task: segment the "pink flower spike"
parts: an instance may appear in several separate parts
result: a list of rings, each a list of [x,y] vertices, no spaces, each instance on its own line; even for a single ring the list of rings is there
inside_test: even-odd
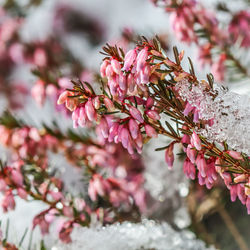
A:
[[[145,122],[144,121],[144,120],[140,111],[136,108],[132,106],[130,106],[129,111],[132,117],[137,120],[141,123]]]
[[[138,136],[139,128],[138,124],[134,119],[130,119],[129,122],[129,130],[131,135],[133,139],[136,139]]]
[[[117,60],[113,59],[111,61],[111,65],[114,72],[119,75],[121,71],[121,66],[119,62]]]
[[[197,150],[201,150],[201,142],[199,137],[194,131],[191,138],[191,143]]]
[[[165,160],[167,164],[169,169],[172,169],[174,160],[173,148],[174,144],[172,142],[167,148],[165,152]]]
[[[158,135],[155,129],[151,126],[147,124],[146,123],[145,128],[146,134],[150,137],[157,138],[158,136]]]
[[[137,54],[136,49],[135,49],[128,51],[125,56],[124,61],[124,65],[122,69],[126,71],[130,71],[129,70],[131,66],[134,62],[136,58]]]
[[[85,107],[86,114],[89,120],[92,121],[95,119],[95,110],[92,103],[91,99],[89,98],[90,99],[86,102]]]

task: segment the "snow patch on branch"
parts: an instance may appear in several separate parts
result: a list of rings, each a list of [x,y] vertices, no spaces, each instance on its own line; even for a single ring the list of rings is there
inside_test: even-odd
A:
[[[213,123],[212,127],[207,124],[204,129],[198,129],[198,132],[209,140],[215,142],[213,141],[221,142],[226,141],[231,148],[237,151],[247,153],[245,154],[250,155],[250,99],[247,95],[240,95],[229,91],[221,86],[214,84],[214,88],[212,91],[208,91],[205,84],[201,82],[197,85],[192,85],[185,79],[176,83],[176,89],[181,97],[189,102],[192,106],[196,107],[199,113],[199,118],[205,120],[213,119]]]

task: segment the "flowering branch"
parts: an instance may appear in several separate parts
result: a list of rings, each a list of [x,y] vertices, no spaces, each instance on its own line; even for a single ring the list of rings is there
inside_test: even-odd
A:
[[[100,137],[104,140],[116,143],[120,142],[132,155],[136,152],[141,152],[143,144],[151,138],[156,137],[160,134],[165,135],[174,139],[165,149],[166,161],[171,168],[174,160],[173,148],[176,143],[182,144],[183,149],[187,156],[183,167],[184,173],[193,180],[197,175],[200,184],[211,189],[219,173],[226,185],[230,190],[233,202],[238,197],[247,207],[250,213],[249,180],[249,159],[246,154],[230,150],[226,141],[211,142],[203,132],[210,129],[217,121],[213,114],[208,115],[207,111],[211,109],[198,99],[196,103],[188,98],[183,94],[189,92],[198,97],[198,89],[201,96],[211,99],[210,105],[212,106],[220,92],[227,91],[213,83],[212,75],[208,75],[208,81],[199,81],[195,75],[193,64],[190,59],[190,74],[181,67],[184,52],[179,53],[174,47],[175,62],[165,56],[157,39],[149,41],[144,37],[136,48],[129,51],[125,54],[122,49],[108,45],[104,49],[105,57],[100,69],[103,83],[102,94],[96,94],[87,83],[74,83],[74,89],[63,92],[58,100],[58,104],[66,103],[66,105],[73,113],[74,126],[86,126],[87,123],[96,122]],[[160,121],[164,119],[159,116],[164,114],[177,124],[175,130],[167,120],[165,128]]]
[[[237,69],[241,76],[249,78],[250,74],[247,68],[232,52],[230,48],[238,44],[241,48],[248,48],[250,44],[249,36],[246,31],[249,29],[250,21],[250,15],[248,11],[243,10],[233,15],[224,5],[223,10],[227,10],[227,13],[231,15],[231,20],[227,27],[221,28],[219,20],[214,13],[197,1],[189,0],[178,1],[174,0],[151,0],[154,4],[164,8],[165,11],[170,14],[172,25],[176,35],[180,40],[189,43],[197,43],[199,50],[199,57],[203,65],[208,64],[212,65],[212,69],[217,81],[223,81],[224,79],[225,67],[228,65],[224,64],[226,60]],[[217,52],[221,53],[217,62],[213,61],[213,55]]]

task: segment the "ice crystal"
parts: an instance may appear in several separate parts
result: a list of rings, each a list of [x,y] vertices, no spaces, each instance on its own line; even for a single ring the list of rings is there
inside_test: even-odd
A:
[[[125,222],[121,224],[114,224],[109,226],[98,228],[82,228],[74,229],[72,236],[73,240],[73,243],[69,245],[57,245],[52,248],[52,250],[64,249],[65,250],[72,249],[76,250],[79,249],[88,250],[92,249],[99,250],[132,250],[145,249],[168,250],[176,249],[181,250],[199,250],[208,249],[202,241],[196,239],[193,233],[186,231],[179,232],[175,231],[166,223],[159,224],[151,220],[143,220],[143,222],[135,224],[136,223]]]
[[[249,124],[250,120],[250,98],[245,95],[240,95],[229,91],[221,86],[214,84],[214,89],[209,91],[206,89],[206,85],[201,82],[199,85],[192,85],[186,80],[176,83],[176,88],[181,97],[189,102],[193,106],[197,108],[199,112],[199,117],[204,120],[208,120],[213,119],[214,123],[212,126],[207,125],[204,129],[197,131],[211,141],[221,142],[226,141],[231,148],[237,151],[246,153],[246,154],[250,155],[250,128]]]

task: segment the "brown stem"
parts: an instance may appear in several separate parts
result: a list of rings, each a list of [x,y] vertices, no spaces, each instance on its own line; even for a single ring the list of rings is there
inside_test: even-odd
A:
[[[249,250],[249,249],[246,242],[245,242],[243,237],[241,235],[234,223],[232,219],[226,210],[223,206],[220,206],[218,210],[218,212],[226,225],[234,238],[235,241],[239,247],[240,250]]]

